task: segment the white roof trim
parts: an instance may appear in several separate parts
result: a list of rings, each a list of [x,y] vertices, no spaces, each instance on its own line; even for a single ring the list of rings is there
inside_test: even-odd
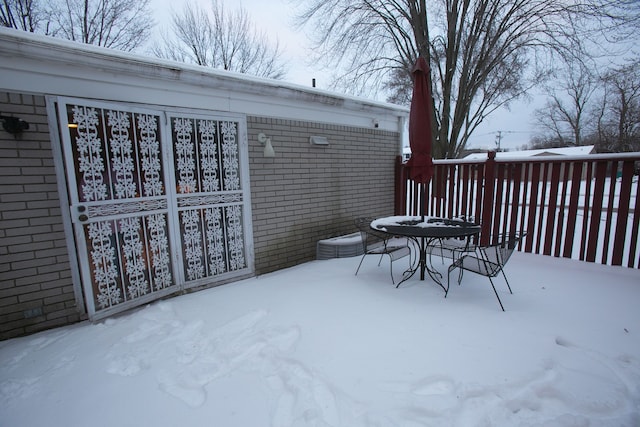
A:
[[[3,90],[56,95],[217,110],[251,115],[375,128],[374,123],[378,122],[378,129],[399,131],[410,110],[406,107],[335,93],[276,80],[260,78],[242,74],[176,62],[43,36],[11,29],[0,28],[0,86]]]

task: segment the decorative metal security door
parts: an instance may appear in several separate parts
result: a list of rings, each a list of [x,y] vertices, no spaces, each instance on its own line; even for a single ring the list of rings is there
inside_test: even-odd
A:
[[[245,178],[241,177],[243,155],[239,142],[240,120],[217,119],[213,116],[178,115],[162,111],[73,99],[58,99],[58,112],[63,142],[71,218],[75,235],[78,261],[89,317],[95,319],[140,305],[187,287],[249,273],[252,267],[251,236],[245,231],[248,215]]]
[[[248,237],[245,229],[246,215],[245,199],[241,176],[241,155],[239,142],[239,122],[186,115],[169,114],[169,119],[173,144],[173,162],[179,227],[182,247],[181,268],[188,284],[196,285],[212,277],[233,276],[249,268],[249,259],[247,255]]]

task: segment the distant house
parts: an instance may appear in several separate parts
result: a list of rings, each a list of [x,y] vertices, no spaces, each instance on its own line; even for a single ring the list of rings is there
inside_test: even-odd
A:
[[[581,156],[595,153],[595,145],[590,145],[588,146],[569,147],[526,150],[512,151],[496,152],[496,159],[522,158],[546,156]],[[486,152],[475,152],[464,157],[465,160],[484,160],[488,157]]]
[[[551,157],[555,156],[570,157],[578,157],[596,153],[595,152],[595,146],[591,145],[589,146],[569,147],[527,150],[500,152],[494,153],[496,154],[495,159],[499,161],[504,160],[516,159],[520,160],[527,159],[533,159],[537,157]],[[488,155],[486,151],[479,153],[473,153],[466,156],[463,160],[478,161],[486,160]],[[547,180],[551,179],[550,170],[547,175]],[[523,175],[522,179],[529,179],[531,178]],[[571,176],[572,170],[571,168],[568,172],[569,176]],[[582,179],[586,176],[586,172],[583,172]]]
[[[98,319],[166,296],[258,275],[316,259],[316,241],[355,231],[354,217],[393,214],[394,205],[394,166],[401,149],[408,108],[250,76],[152,58],[0,28],[0,115],[5,126],[0,125],[0,242],[0,340],[86,319]]]
[[[589,145],[589,146],[554,148],[529,150],[509,151],[496,152],[496,159],[523,158],[541,156],[581,156],[595,153],[595,145]],[[487,150],[473,149],[464,157],[464,160],[486,160],[488,151]],[[406,162],[411,157],[411,150],[409,146],[403,146],[402,159]]]

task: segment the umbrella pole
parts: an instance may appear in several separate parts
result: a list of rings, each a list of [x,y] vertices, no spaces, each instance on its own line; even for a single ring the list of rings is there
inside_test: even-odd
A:
[[[423,237],[421,238],[420,257],[420,280],[425,280],[426,257],[425,238]],[[424,210],[425,208],[425,199],[424,201],[426,183],[421,183],[420,187],[421,197],[420,195],[421,204],[420,202],[421,218],[421,222],[424,222],[425,216]]]

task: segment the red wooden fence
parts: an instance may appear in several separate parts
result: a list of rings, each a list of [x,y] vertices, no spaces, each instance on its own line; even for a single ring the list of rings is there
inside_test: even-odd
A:
[[[610,265],[620,265],[640,269],[639,227],[640,223],[640,183],[638,177],[640,153],[570,157],[544,157],[516,159],[495,159],[495,153],[490,153],[485,161],[434,160],[435,173],[432,182],[428,184],[421,201],[418,184],[408,180],[408,169],[398,156],[396,171],[396,203],[395,210],[397,215],[419,215],[423,201],[425,215],[444,217],[466,216],[482,224],[481,243],[487,243],[493,235],[508,232],[527,232],[520,249],[532,253],[571,258]]]

